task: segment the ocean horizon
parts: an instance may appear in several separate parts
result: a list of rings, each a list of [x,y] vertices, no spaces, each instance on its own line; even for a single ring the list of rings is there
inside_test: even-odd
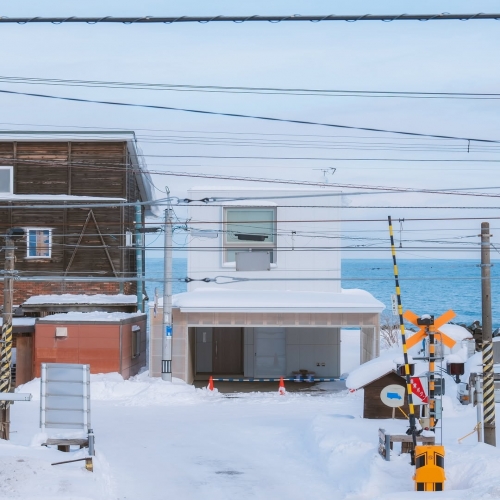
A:
[[[477,320],[481,322],[481,270],[479,261],[471,259],[405,259],[398,262],[403,310],[410,309],[419,315],[432,314],[438,317],[451,308],[457,315],[453,322],[469,324]],[[391,295],[395,293],[392,259],[342,259],[341,267],[342,287],[347,289],[358,288],[369,292],[386,306],[386,313],[391,314]],[[492,278],[492,315],[494,328],[500,326],[500,271],[493,265],[491,274]],[[146,258],[146,278],[162,280],[163,275],[163,258]],[[173,258],[173,279],[182,279],[187,277],[187,258]],[[146,288],[149,298],[153,300],[155,287],[161,297],[163,293],[162,282],[146,281]],[[187,288],[186,282],[178,281],[172,284],[173,294],[185,292]],[[229,285],[213,285],[223,287]]]

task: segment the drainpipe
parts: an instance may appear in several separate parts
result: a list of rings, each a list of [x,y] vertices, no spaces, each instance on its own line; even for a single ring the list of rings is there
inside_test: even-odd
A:
[[[143,280],[142,282],[143,274],[143,248],[142,231],[141,233],[142,225],[142,212],[141,205],[137,204],[135,207],[135,235],[136,257],[137,283],[137,308],[138,312],[143,312]]]

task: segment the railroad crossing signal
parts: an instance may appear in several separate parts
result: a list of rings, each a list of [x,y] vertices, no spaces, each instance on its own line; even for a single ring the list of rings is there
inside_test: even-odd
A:
[[[445,451],[443,445],[426,445],[415,447],[416,463],[416,470],[413,478],[415,482],[415,491],[443,491],[445,479],[444,462]]]
[[[454,340],[439,330],[440,327],[447,323],[456,316],[455,312],[451,310],[448,311],[435,320],[432,316],[428,316],[429,320],[424,316],[419,317],[411,311],[408,310],[404,312],[403,317],[419,328],[419,331],[406,340],[406,344],[407,348],[411,348],[428,336],[428,333],[432,332],[443,344],[450,348],[452,348],[456,343]]]

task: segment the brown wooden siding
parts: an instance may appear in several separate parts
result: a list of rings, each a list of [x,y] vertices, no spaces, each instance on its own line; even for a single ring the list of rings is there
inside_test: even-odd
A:
[[[127,141],[16,141],[1,141],[0,146],[0,165],[14,165],[14,194],[44,194],[126,198],[130,203],[141,199],[134,170],[130,162]],[[102,244],[93,219],[89,220],[78,249],[74,251],[83,230],[90,208],[49,209],[50,202],[15,200],[0,201],[0,205],[14,208],[0,208],[0,235],[12,227],[52,228],[52,254],[50,259],[26,259],[26,239],[16,242],[16,270],[29,274],[64,274],[73,256],[69,270],[70,275],[78,274],[89,276],[113,277],[114,273]],[[118,206],[92,209],[114,267],[118,276],[132,276],[136,274],[135,249],[124,248],[126,231],[135,231],[135,207]],[[47,209],[27,207],[27,205],[47,205]]]

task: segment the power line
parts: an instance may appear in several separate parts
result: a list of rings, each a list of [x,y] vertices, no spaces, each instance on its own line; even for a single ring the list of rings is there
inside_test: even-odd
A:
[[[343,97],[417,98],[430,99],[452,99],[495,100],[500,99],[500,93],[447,92],[396,91],[364,90],[294,88],[233,86],[199,85],[167,83],[152,83],[92,80],[64,79],[9,76],[0,76],[0,82],[15,84],[58,86],[141,90],[220,93],[235,93],[269,95],[285,95]]]
[[[268,22],[272,23],[291,22],[311,22],[316,23],[326,21],[345,21],[349,22],[366,21],[382,21],[387,22],[408,20],[419,21],[455,20],[463,21],[476,20],[500,20],[500,14],[492,13],[474,13],[460,14],[438,13],[436,14],[390,14],[336,15],[332,14],[328,15],[275,15],[225,16],[221,15],[215,16],[186,16],[164,17],[147,16],[121,17],[106,16],[102,17],[79,17],[75,16],[65,17],[0,17],[0,23],[15,23],[19,24],[42,23],[60,24],[69,23],[84,23],[88,24],[117,23],[129,25],[136,24],[149,24],[160,23],[164,24],[187,23],[194,23],[207,24],[213,22],[231,22],[239,24],[247,22]]]
[[[422,137],[486,143],[496,144],[500,144],[499,140],[452,136],[436,134],[431,134],[384,129],[369,127],[362,127],[302,120],[280,118],[255,115],[250,115],[238,113],[228,113],[217,111],[212,111],[156,105],[129,103],[114,101],[108,101],[78,98],[74,97],[66,97],[42,94],[22,92],[6,90],[0,90],[0,93],[58,100],[83,103],[88,103],[101,104],[115,106],[133,107],[171,111],[175,111],[213,116],[223,116],[233,118],[240,118],[283,123],[289,123],[301,125],[309,125],[350,130],[356,130],[368,132],[376,132],[401,135],[415,137]]]
[[[498,198],[500,194],[490,194],[467,191],[462,191],[458,189],[436,190],[379,186],[333,183],[321,183],[306,181],[299,181],[284,179],[256,178],[252,177],[181,172],[148,170],[149,174],[198,178],[218,179],[236,181],[271,183],[301,185],[315,187],[357,189],[366,189],[369,193],[349,193],[349,195],[360,194],[368,194],[372,191],[392,193],[403,193],[408,192],[482,197],[487,198]],[[0,159],[22,163],[32,163],[37,164],[44,163],[54,166],[67,167],[70,163],[71,167],[78,166],[89,169],[102,169],[102,165],[93,165],[65,160],[58,161],[50,160],[33,160],[9,158],[0,158]],[[84,206],[99,206],[134,205],[134,203],[120,202],[114,203],[88,205]],[[103,167],[109,170],[123,170],[119,165],[129,165],[125,164],[115,163],[110,166]],[[319,192],[313,196],[343,196],[342,192],[326,194]],[[311,195],[286,195],[277,198],[294,198],[311,197]],[[143,202],[141,204],[159,204],[167,198]],[[75,208],[71,205],[52,205],[52,208]],[[45,208],[47,205],[25,205],[30,208]],[[210,198],[209,202],[222,201],[221,197]],[[0,208],[24,208],[20,207],[0,205]],[[139,169],[128,169],[133,172],[143,172]],[[486,188],[474,188],[477,189],[492,189],[491,185]],[[188,203],[196,200],[183,199]],[[231,200],[238,200],[243,198],[231,198]]]

